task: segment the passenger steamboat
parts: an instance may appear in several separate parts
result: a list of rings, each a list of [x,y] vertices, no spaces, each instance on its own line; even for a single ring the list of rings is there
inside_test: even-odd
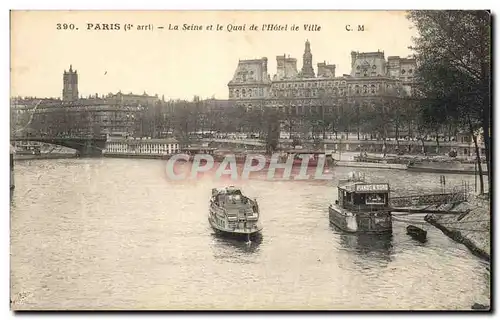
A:
[[[209,213],[208,219],[211,226],[215,231],[227,235],[239,237],[245,237],[249,240],[251,236],[258,234],[263,228],[259,220],[260,214],[259,207],[257,201],[249,198],[243,195],[241,189],[231,186],[223,188],[213,188],[210,200]]]
[[[331,223],[343,231],[353,233],[392,233],[392,220],[391,211],[389,203],[390,186],[386,183],[366,183],[364,178],[359,175],[353,174],[348,180],[340,181],[338,187],[338,199],[329,208],[329,219]]]

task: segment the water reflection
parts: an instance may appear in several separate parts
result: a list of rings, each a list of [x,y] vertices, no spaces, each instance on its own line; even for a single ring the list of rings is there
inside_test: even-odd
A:
[[[214,240],[214,247],[219,247],[223,246],[227,249],[235,249],[239,252],[249,253],[253,253],[257,251],[263,240],[263,234],[259,233],[252,235],[250,243],[241,238],[228,236],[214,231],[211,234]]]
[[[329,225],[334,232],[339,234],[340,240],[340,244],[346,251],[355,253],[363,256],[368,255],[373,258],[377,258],[390,263],[393,250],[393,234],[349,234],[342,231],[334,225]]]

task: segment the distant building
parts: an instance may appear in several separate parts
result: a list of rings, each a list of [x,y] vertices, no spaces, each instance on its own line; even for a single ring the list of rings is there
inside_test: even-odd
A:
[[[149,105],[153,105],[160,100],[157,94],[153,96],[149,95],[145,92],[141,95],[131,93],[127,94],[123,94],[120,90],[119,92],[115,94],[110,93],[104,98],[107,100],[113,101],[120,104],[132,104]]]
[[[116,94],[110,93],[106,96],[99,97],[99,94],[92,95],[85,98],[79,96],[78,85],[78,75],[77,70],[73,70],[71,64],[68,71],[64,70],[63,77],[63,87],[62,102],[69,103],[78,102],[79,105],[87,105],[96,103],[99,104],[106,100],[107,103],[129,105],[133,104],[152,105],[160,100],[157,94],[153,96],[149,95],[145,92],[141,95],[132,93],[124,94],[120,91]]]
[[[35,108],[36,105],[28,104],[19,104],[11,105],[11,134],[18,135],[24,135],[28,134],[38,136],[63,136],[102,135],[111,134],[115,132],[125,132],[130,135],[134,134],[137,129],[137,120],[143,109],[139,107],[108,104],[78,105],[67,105],[61,103],[57,104],[40,104]]]
[[[411,87],[416,67],[415,59],[395,57],[391,56],[386,60],[383,52],[351,52],[351,74],[336,77],[336,66],[325,61],[317,64],[317,77],[315,74],[312,62],[312,54],[310,42],[306,40],[301,71],[297,71],[297,59],[284,55],[276,57],[277,65],[277,73],[271,78],[267,69],[267,58],[248,60],[240,60],[233,77],[228,83],[229,99],[236,104],[249,108],[254,107],[273,107],[281,110],[299,114],[319,112],[328,112],[325,108],[337,104],[349,104],[356,99],[356,103],[368,103],[374,99],[390,95],[398,95],[411,94]]]
[[[229,99],[237,101],[240,104],[250,108],[254,106],[263,107],[267,98],[269,97],[272,83],[270,76],[267,69],[267,58],[265,58],[250,60],[240,60],[232,80],[228,83],[229,93]],[[284,73],[284,68],[282,72]]]
[[[16,135],[29,133],[47,135],[98,135],[111,134],[115,132],[123,132],[130,135],[141,131],[140,124],[140,117],[145,107],[155,105],[160,101],[158,95],[152,96],[145,93],[141,95],[134,94],[110,93],[106,96],[92,95],[87,98],[79,98],[78,85],[78,73],[70,66],[69,70],[63,72],[63,84],[62,99],[46,98],[39,99],[34,97],[21,98],[21,97],[11,99],[11,132]]]
[[[78,75],[76,69],[74,72],[72,69],[72,65],[70,65],[69,71],[64,70],[63,77],[63,91],[62,95],[63,97],[63,101],[74,101],[78,100],[79,96],[78,91]]]

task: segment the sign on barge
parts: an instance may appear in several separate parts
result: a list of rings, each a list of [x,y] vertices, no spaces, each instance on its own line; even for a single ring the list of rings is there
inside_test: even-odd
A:
[[[330,222],[345,232],[356,233],[392,233],[392,219],[389,203],[390,186],[386,183],[367,183],[363,181],[353,181],[349,180],[338,183],[338,199],[329,208],[329,218]]]

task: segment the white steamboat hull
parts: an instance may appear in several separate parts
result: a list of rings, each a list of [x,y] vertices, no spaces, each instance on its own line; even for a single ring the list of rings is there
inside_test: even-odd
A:
[[[208,220],[212,228],[217,232],[227,235],[248,237],[259,233],[263,229],[259,219],[260,214],[256,200],[252,200],[242,194],[240,190],[231,186],[224,189],[212,188],[212,197],[210,200]]]
[[[250,227],[245,228],[245,227],[244,223],[240,223],[240,225],[235,227],[236,228],[230,228],[224,227],[218,224],[213,220],[211,216],[210,215],[208,219],[211,226],[215,231],[226,234],[231,235],[253,235],[261,232],[263,228],[260,222],[257,222]]]

